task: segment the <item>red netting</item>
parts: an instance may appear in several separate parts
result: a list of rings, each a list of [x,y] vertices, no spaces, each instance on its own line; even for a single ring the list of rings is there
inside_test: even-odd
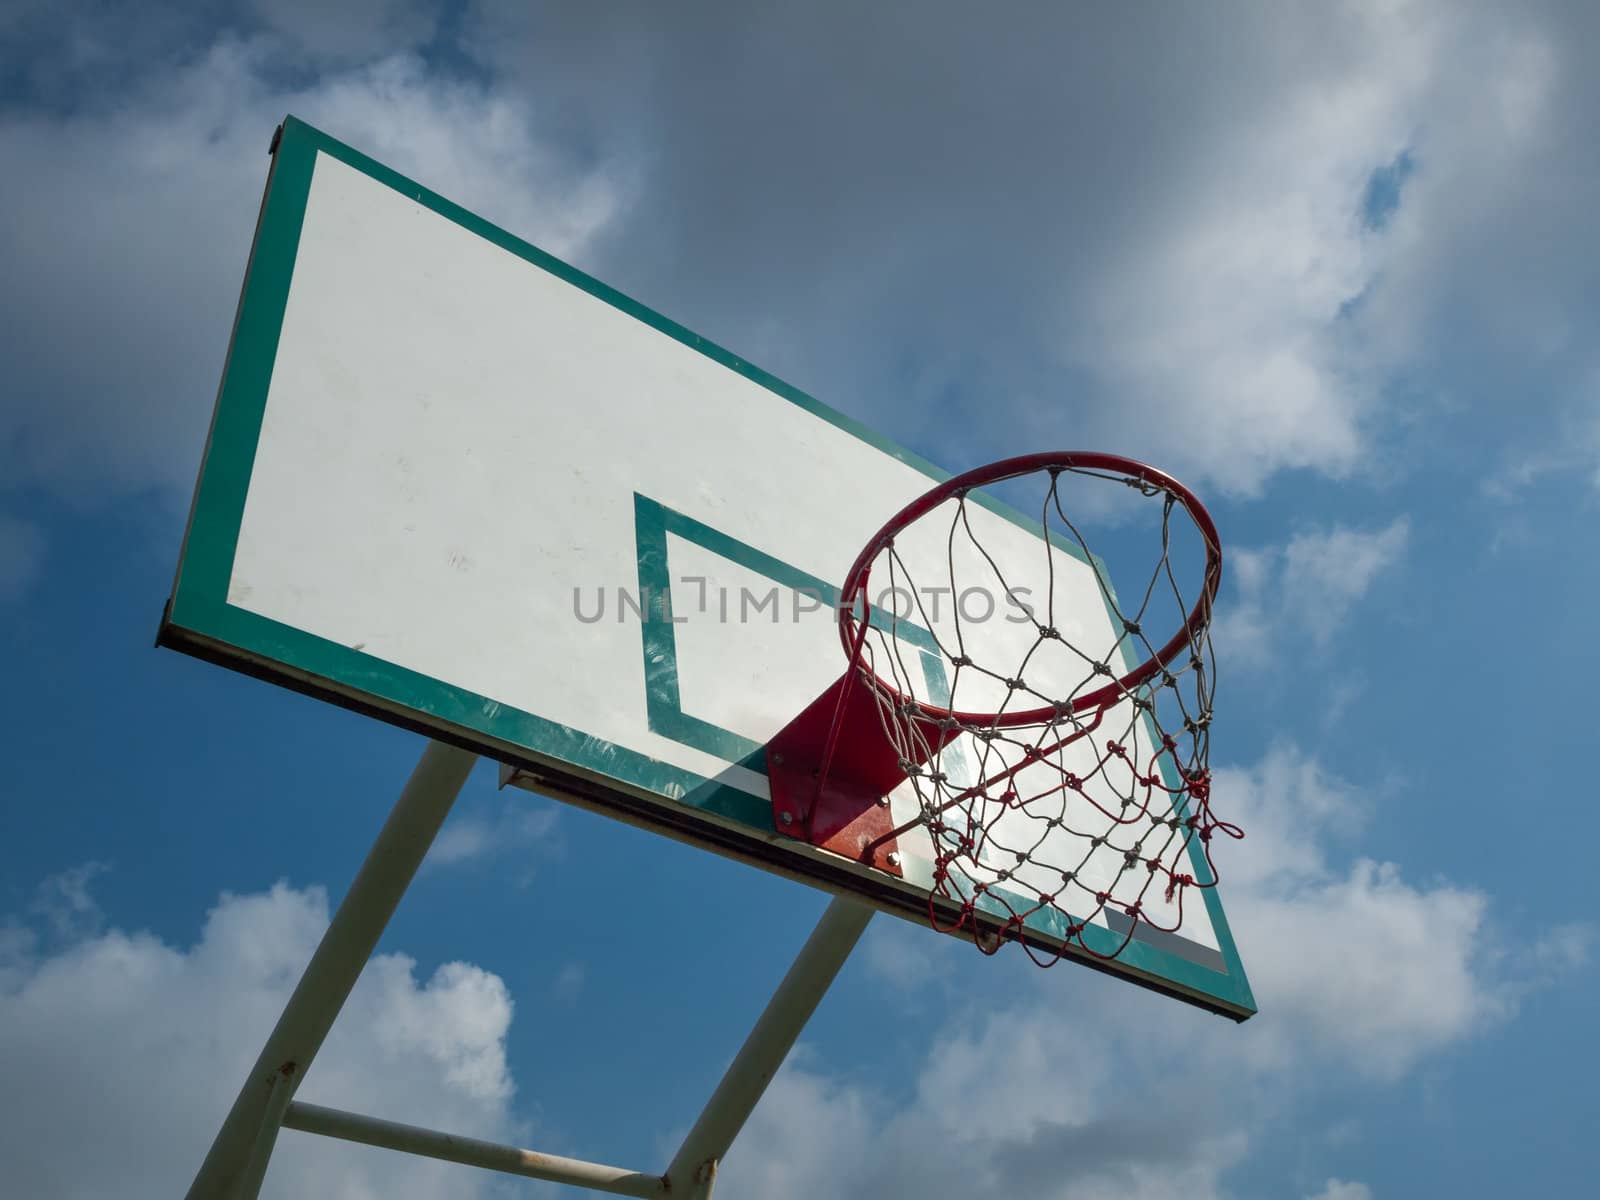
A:
[[[916,803],[915,817],[897,810],[897,836],[921,829],[931,849],[930,922],[943,930],[966,930],[986,953],[1030,929],[1026,952],[1048,966],[1073,947],[1102,959],[1119,955],[1142,924],[1172,933],[1183,927],[1186,895],[1217,881],[1210,848],[1214,835],[1243,836],[1212,813],[1209,756],[1215,673],[1208,625],[1222,565],[1211,517],[1185,487],[1151,467],[1104,455],[1065,454],[1012,460],[954,479],[901,512],[862,553],[845,584],[841,631],[853,670],[865,682]],[[1068,480],[1122,485],[1159,508],[1153,566],[1124,603],[1062,500]],[[1005,480],[1012,489],[1031,485],[1047,539],[1017,537],[1017,527],[978,500],[975,488]],[[975,620],[969,599],[985,589],[1011,600],[1003,619]],[[1187,591],[1174,564],[1180,544],[1190,547]],[[1119,547],[1141,532],[1134,520],[1116,529]],[[944,612],[929,611],[929,595],[952,600]],[[869,581],[879,588],[878,608],[869,602]]]

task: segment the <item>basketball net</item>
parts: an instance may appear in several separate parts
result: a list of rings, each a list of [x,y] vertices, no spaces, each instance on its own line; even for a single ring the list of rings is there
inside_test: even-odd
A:
[[[1118,957],[1144,926],[1174,934],[1183,924],[1186,899],[1217,881],[1211,846],[1216,835],[1243,836],[1213,814],[1209,754],[1216,678],[1209,622],[1221,572],[1221,551],[1211,517],[1186,488],[1154,468],[1109,455],[1055,454],[1013,459],[957,477],[906,508],[863,550],[843,588],[840,631],[850,663],[842,685],[864,687],[916,804],[916,816],[898,823],[893,836],[921,827],[933,849],[928,920],[943,932],[966,932],[986,954],[1015,939],[1038,964],[1049,966],[1074,948],[1099,959]],[[1071,476],[1128,488],[1160,510],[1150,575],[1120,602],[1100,560],[1062,504],[1062,484]],[[1028,572],[1046,581],[1047,597],[1009,610],[1004,637],[988,636],[995,624],[965,620],[956,598],[975,586],[1014,596],[1019,569],[986,546],[975,488],[1019,480],[1041,492],[1036,507],[1046,535]],[[1112,644],[1055,623],[1056,592],[1069,559],[1090,572],[1107,608]],[[1171,559],[1180,524],[1197,533],[1206,560],[1199,581],[1183,585]],[[925,550],[930,522],[938,530],[942,562],[901,552],[908,528],[919,525]],[[913,625],[942,665],[948,691],[932,696],[925,654],[910,649]],[[1150,616],[1174,605],[1183,618],[1178,632],[1160,645]],[[913,604],[871,607],[868,582]],[[953,611],[936,620],[924,601],[930,594],[951,596]],[[821,777],[826,778],[840,731],[833,729],[824,752]]]

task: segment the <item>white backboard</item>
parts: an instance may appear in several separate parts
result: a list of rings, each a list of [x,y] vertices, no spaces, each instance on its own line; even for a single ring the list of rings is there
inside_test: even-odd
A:
[[[277,149],[163,642],[479,750],[506,764],[506,779],[922,919],[926,916],[927,855],[908,839],[904,880],[808,846],[774,829],[762,746],[845,666],[830,604],[853,556],[889,515],[944,476],[939,470],[715,346],[297,121],[287,121]],[[1086,962],[1235,1017],[1248,1016],[1254,1005],[1213,889],[1176,934],[1141,933],[1114,963]],[[1063,616],[1086,640],[1116,641],[1087,564],[1057,552]],[[977,510],[986,544],[1003,556],[1039,559],[1040,528],[994,502]]]

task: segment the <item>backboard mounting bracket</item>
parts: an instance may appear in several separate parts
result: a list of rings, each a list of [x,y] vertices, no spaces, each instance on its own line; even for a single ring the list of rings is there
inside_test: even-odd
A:
[[[770,740],[766,751],[775,830],[899,877],[904,875],[895,835],[889,794],[907,778],[907,769],[922,765],[904,762],[887,736],[871,692],[854,672],[847,671]],[[938,749],[943,741],[930,726],[925,744]],[[839,737],[828,744],[837,713]]]
[[[832,774],[818,788],[820,760],[768,754],[768,776],[771,787],[775,829],[781,833],[804,840],[817,847],[859,861],[897,877],[903,875],[886,798],[875,796],[870,789]]]

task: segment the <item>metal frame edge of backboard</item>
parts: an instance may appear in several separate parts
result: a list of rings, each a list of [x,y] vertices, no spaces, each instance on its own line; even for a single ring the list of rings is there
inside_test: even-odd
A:
[[[890,878],[799,844],[774,847],[767,806],[750,804],[748,795],[538,716],[444,683],[228,603],[229,580],[317,155],[329,156],[532,265],[586,292],[937,481],[948,473],[637,302],[291,116],[277,140],[172,596],[163,617],[157,642],[497,759],[515,782],[837,892],[852,893],[881,910],[925,921],[926,897]],[[1153,941],[1134,939],[1115,962],[1073,952],[1073,960],[1240,1021],[1255,1013],[1255,1004],[1215,888],[1203,891],[1225,970],[1211,970]],[[1027,529],[1038,524],[985,495],[976,500]],[[1194,851],[1196,877],[1210,879],[1204,858]],[[662,794],[681,797],[674,805],[661,802]]]

